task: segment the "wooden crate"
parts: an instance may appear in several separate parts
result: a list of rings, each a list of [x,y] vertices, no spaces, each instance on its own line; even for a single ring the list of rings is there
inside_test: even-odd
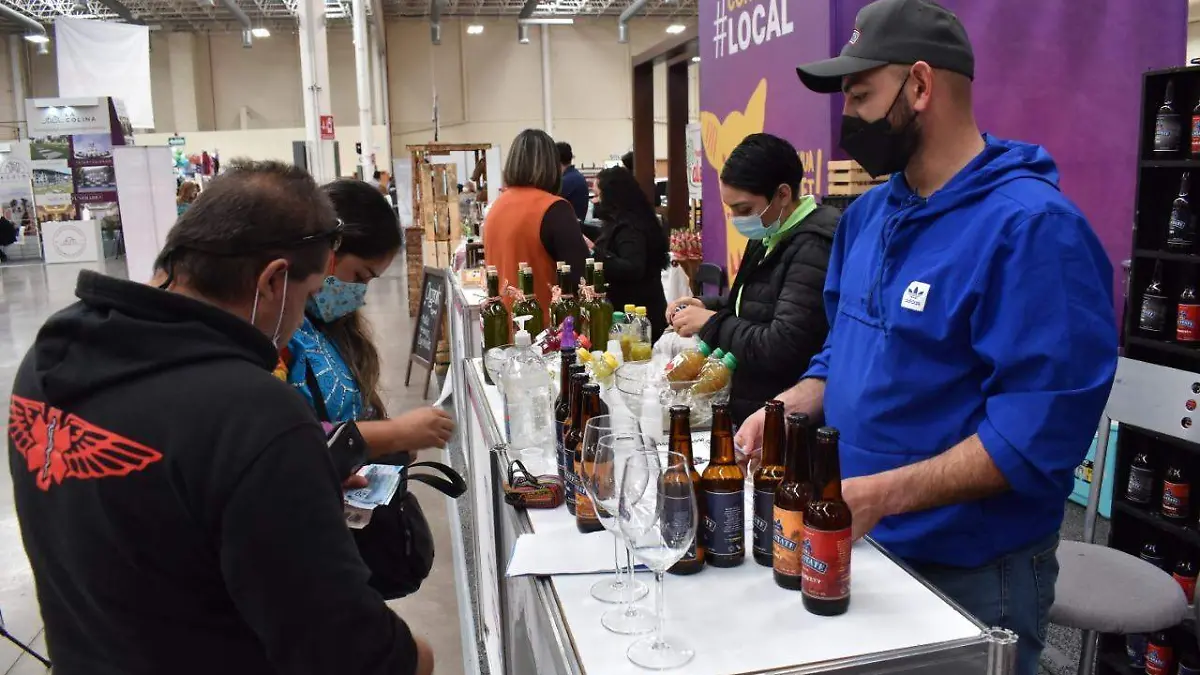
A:
[[[424,231],[425,238],[432,241],[459,240],[462,236],[458,199],[457,180],[457,167],[452,164],[420,164],[419,191],[415,199],[420,205],[419,214],[419,222]]]
[[[827,194],[836,196],[859,195],[864,193],[871,188],[887,181],[888,175],[873,179],[855,160],[831,160],[827,162],[828,169]]]
[[[404,231],[405,241],[405,258],[408,293],[408,307],[410,316],[416,316],[420,303],[420,297],[424,263],[423,250],[423,233],[421,228],[415,227],[405,227]]]

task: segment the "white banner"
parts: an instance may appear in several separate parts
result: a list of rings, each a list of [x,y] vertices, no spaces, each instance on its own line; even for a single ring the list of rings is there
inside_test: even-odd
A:
[[[55,33],[59,97],[113,96],[121,100],[127,107],[131,124],[136,128],[154,128],[150,78],[149,29],[145,26],[59,17],[54,21]]]
[[[702,165],[703,153],[701,129],[701,124],[687,124],[686,129],[686,150],[689,197],[693,200],[702,200]]]

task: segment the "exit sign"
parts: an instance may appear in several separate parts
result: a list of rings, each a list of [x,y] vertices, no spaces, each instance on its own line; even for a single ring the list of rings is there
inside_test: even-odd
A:
[[[168,141],[168,145],[172,147],[178,147],[185,146],[186,142],[185,137],[179,136],[171,136]]]

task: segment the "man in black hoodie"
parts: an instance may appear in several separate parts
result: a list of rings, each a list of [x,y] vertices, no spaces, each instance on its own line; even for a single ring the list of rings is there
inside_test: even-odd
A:
[[[319,426],[305,402],[272,374],[282,345],[302,320],[305,301],[320,285],[341,229],[331,206],[303,170],[274,162],[237,165],[213,183],[174,226],[159,260],[159,289],[83,271],[77,285],[78,302],[48,319],[20,367],[14,385],[8,430],[10,465],[22,537],[32,565],[55,675],[318,674],[408,675],[432,673],[432,654],[367,584],[368,574],[343,521],[341,490]]]

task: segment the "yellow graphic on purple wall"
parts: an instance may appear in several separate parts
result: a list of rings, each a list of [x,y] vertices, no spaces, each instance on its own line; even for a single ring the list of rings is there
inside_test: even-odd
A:
[[[749,135],[763,132],[766,104],[767,82],[765,78],[760,81],[743,110],[730,112],[723,121],[711,112],[701,111],[700,118],[703,148],[707,161],[719,176],[729,154]],[[732,226],[730,209],[722,203],[721,207],[726,227],[726,265],[731,280],[736,274],[748,240]],[[706,211],[712,214],[711,207],[706,205]]]

